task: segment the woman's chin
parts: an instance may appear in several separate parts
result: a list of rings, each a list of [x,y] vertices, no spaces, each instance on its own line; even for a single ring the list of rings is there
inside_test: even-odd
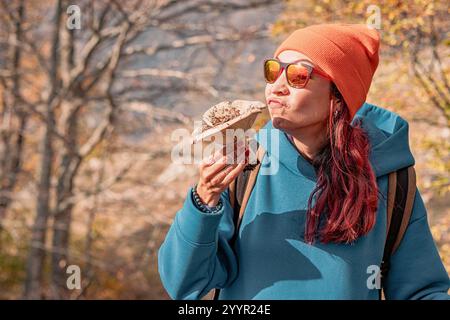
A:
[[[302,124],[293,122],[288,119],[282,117],[276,116],[274,116],[270,119],[272,119],[272,126],[277,129],[287,132],[289,132],[294,129],[301,127],[302,127]]]
[[[272,124],[274,128],[278,129],[282,129],[284,128],[286,124],[286,120],[281,117],[275,116],[273,117],[272,118]]]

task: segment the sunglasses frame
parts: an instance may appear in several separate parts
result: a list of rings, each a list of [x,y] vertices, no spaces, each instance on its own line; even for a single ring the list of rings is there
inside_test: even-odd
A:
[[[331,80],[329,76],[318,70],[309,64],[309,60],[302,59],[298,60],[288,63],[282,62],[277,59],[273,58],[269,58],[271,59],[265,59],[263,64],[264,70],[264,77],[266,82],[270,84],[271,84],[275,83],[283,72],[285,73],[286,80],[289,85],[290,86],[294,88],[299,89],[306,87],[306,86],[311,78],[312,74],[314,73],[320,76],[329,80]],[[286,70],[287,70],[290,65],[298,65],[299,62],[308,62],[308,63],[299,63],[303,66],[308,70],[308,76],[304,85],[300,86],[295,86],[291,84],[288,78]],[[277,62],[280,66],[281,67],[279,73],[276,77],[274,82],[269,82],[267,79],[265,72],[265,67],[267,62],[270,62],[268,61],[273,61]]]

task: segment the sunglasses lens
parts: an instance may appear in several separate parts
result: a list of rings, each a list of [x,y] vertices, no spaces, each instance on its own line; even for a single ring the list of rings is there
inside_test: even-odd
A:
[[[281,67],[279,63],[277,61],[271,60],[269,60],[265,62],[264,69],[264,74],[265,78],[268,83],[274,83],[278,77],[280,72]]]
[[[287,72],[287,76],[288,82],[291,86],[298,88],[300,88],[304,87],[308,79],[309,75],[308,69],[304,66],[300,65],[289,65],[289,66],[286,71]]]

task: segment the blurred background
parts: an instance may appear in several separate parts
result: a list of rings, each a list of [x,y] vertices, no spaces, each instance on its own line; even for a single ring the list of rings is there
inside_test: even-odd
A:
[[[415,157],[419,188],[426,203],[433,235],[446,267],[450,272],[450,172],[449,7],[447,1],[395,0],[364,1],[300,0],[284,1],[262,0],[193,0],[67,1],[0,0],[0,299],[168,299],[157,272],[157,251],[175,214],[181,206],[189,188],[197,179],[196,165],[178,165],[171,160],[173,130],[183,128],[192,131],[193,124],[208,107],[227,99],[264,100],[263,59],[271,56],[279,43],[293,30],[310,24],[330,22],[366,23],[377,26],[382,36],[381,59],[367,101],[396,112],[409,121],[411,145]],[[69,266],[77,266],[81,272],[80,287],[70,291],[66,284]],[[254,126],[261,127],[269,117],[264,113]]]

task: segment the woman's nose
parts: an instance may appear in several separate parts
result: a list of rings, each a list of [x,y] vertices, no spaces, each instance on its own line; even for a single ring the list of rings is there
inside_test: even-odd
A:
[[[287,82],[285,77],[285,73],[283,72],[272,85],[272,86],[271,90],[273,94],[278,95],[285,95],[289,93],[289,90]]]

